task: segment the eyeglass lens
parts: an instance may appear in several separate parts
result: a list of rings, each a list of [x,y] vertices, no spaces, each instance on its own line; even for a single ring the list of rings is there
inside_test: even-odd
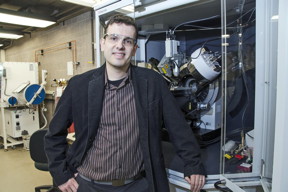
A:
[[[106,38],[109,42],[114,43],[116,43],[120,41],[118,40],[122,40],[123,45],[126,46],[133,46],[135,43],[135,39],[128,37],[116,34],[107,34],[103,37]]]

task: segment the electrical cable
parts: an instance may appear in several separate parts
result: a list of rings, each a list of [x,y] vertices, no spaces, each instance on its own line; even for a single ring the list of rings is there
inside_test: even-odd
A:
[[[256,8],[254,8],[247,22],[248,24],[250,21],[250,20],[255,12],[256,10]]]
[[[174,34],[174,33],[179,26],[180,28],[180,26],[192,23],[200,22],[201,21],[205,21],[211,19],[218,18],[219,16],[220,15],[216,15],[211,17],[210,17],[197,20],[190,21],[182,23],[178,25],[172,30],[173,34]],[[247,23],[249,23],[250,20],[256,9],[257,8],[253,8],[249,10],[245,13],[241,15],[241,16],[230,23],[226,25],[229,26],[233,24],[233,23],[238,21],[240,19],[246,15],[250,12],[252,11],[252,12],[249,18]],[[222,29],[220,28],[214,28],[202,26],[194,25],[189,25],[193,27],[198,27],[204,29]]]
[[[44,111],[46,110],[45,105],[43,102],[43,107],[41,109],[41,114],[43,118],[45,123],[44,124],[40,129],[44,129],[46,127],[48,122],[46,116],[45,118]]]
[[[218,28],[217,26],[217,28],[213,27],[208,27],[197,25],[187,25],[185,26],[192,27],[197,27],[203,29],[212,29],[210,30],[215,29],[221,29],[221,27]]]
[[[238,45],[238,54],[239,66],[241,70],[242,74],[242,76],[244,84],[246,91],[247,101],[244,107],[244,110],[242,114],[241,121],[242,127],[245,127],[245,121],[244,123],[245,117],[245,115],[249,105],[250,100],[250,96],[248,92],[248,88],[247,77],[244,63],[243,58],[243,52],[242,54],[243,46],[243,35],[242,20],[243,16],[248,13],[243,14],[243,9],[245,2],[245,0],[244,0],[242,4],[241,10],[240,12],[241,16],[239,17],[238,24],[238,38],[239,36]],[[251,14],[250,16],[249,20],[251,18]],[[254,12],[253,10],[252,15]]]
[[[215,181],[214,186],[215,188],[223,192],[233,192],[233,191],[226,187],[221,187],[218,185],[222,184],[223,185],[225,181],[224,180],[220,180],[216,182]]]
[[[8,79],[4,78],[5,83],[4,94],[5,96],[9,96],[11,95],[7,95],[6,91],[7,85],[7,80]]]
[[[252,137],[247,131],[246,135],[250,137],[252,139],[254,139],[253,135]]]
[[[191,59],[196,59],[201,55],[201,52],[207,42],[208,41],[205,41],[200,48],[199,53],[195,58],[193,58],[191,55]]]
[[[251,8],[251,9],[247,11],[247,12],[243,14],[239,17],[233,21],[227,24],[226,26],[229,26],[236,22],[240,19],[241,19],[247,14],[252,11],[252,14],[250,16],[248,22],[250,20],[252,16],[256,9],[257,8]],[[242,14],[242,11],[241,12]]]
[[[221,39],[221,37],[219,37],[217,38],[210,39],[203,41],[202,41],[196,44],[193,44],[193,46],[191,46],[188,48],[186,49],[189,50],[190,50],[194,48],[195,47],[199,47],[200,44],[202,49],[206,44],[207,46],[208,42],[215,41]],[[218,45],[213,45],[209,44],[210,48],[212,46],[219,47],[219,43]],[[199,55],[195,58],[191,58],[193,59],[197,59],[200,55]],[[198,54],[201,54],[201,50],[200,53]]]
[[[196,20],[185,22],[180,24],[173,28],[175,29],[172,30],[173,32],[174,35],[175,30],[179,27],[183,25],[190,24],[190,23],[194,23],[202,21],[204,21],[217,18],[221,17],[218,15],[214,15],[216,16],[213,16],[206,18]]]
[[[220,16],[216,15],[209,18],[207,18],[196,20],[185,22],[178,25],[172,30],[173,33],[183,31],[194,31],[211,30],[219,30],[222,28],[220,27],[208,27],[196,25],[189,25],[187,26],[198,27],[201,29],[194,29],[176,30],[176,29],[182,25],[184,25],[195,22],[203,21],[219,17]],[[247,23],[243,24],[246,25],[247,25],[251,19],[253,14],[254,14],[255,10],[255,8],[253,8],[249,10],[240,17],[238,18],[226,25],[228,30],[229,28],[230,30],[229,26],[231,25],[239,19],[247,14],[252,11],[252,12],[249,18]],[[159,31],[155,32],[156,31],[152,32],[147,32],[145,33],[155,35],[163,33],[167,33],[167,31]],[[255,19],[251,21],[251,23],[255,21]],[[236,27],[234,27],[230,29],[234,29]]]

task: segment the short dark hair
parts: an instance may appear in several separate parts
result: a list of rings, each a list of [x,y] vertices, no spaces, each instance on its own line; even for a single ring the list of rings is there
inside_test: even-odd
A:
[[[138,29],[134,19],[132,17],[121,14],[116,14],[112,16],[111,16],[106,24],[105,23],[104,30],[104,34],[108,33],[107,32],[108,27],[114,23],[121,23],[132,26],[135,28],[136,38],[135,38],[137,41],[138,37]]]

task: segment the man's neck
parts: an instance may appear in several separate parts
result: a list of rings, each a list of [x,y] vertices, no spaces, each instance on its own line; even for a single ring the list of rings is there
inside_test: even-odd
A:
[[[126,76],[129,66],[125,66],[120,68],[121,67],[116,67],[108,65],[106,65],[108,79],[112,81],[117,80],[123,79]]]

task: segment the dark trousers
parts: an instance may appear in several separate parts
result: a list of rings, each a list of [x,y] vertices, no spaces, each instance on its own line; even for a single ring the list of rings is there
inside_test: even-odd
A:
[[[142,178],[134,181],[128,184],[121,186],[116,186],[100,184],[87,181],[82,178],[78,175],[76,178],[77,183],[78,181],[79,186],[77,192],[149,192],[148,185],[148,183],[145,177]]]

